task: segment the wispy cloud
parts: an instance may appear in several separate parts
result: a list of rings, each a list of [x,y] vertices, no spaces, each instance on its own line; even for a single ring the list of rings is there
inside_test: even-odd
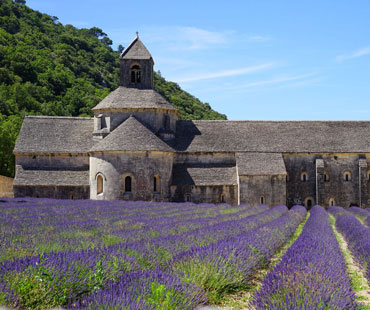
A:
[[[203,80],[218,78],[231,76],[235,76],[249,74],[257,72],[271,68],[276,64],[272,63],[266,63],[260,65],[241,68],[216,72],[204,74],[197,75],[192,77],[182,78],[176,79],[177,82],[189,82]]]
[[[312,73],[309,73],[311,74],[298,75],[290,76],[280,76],[275,78],[264,80],[246,83],[247,84],[240,85],[240,88],[252,88],[264,86],[282,84],[289,82],[303,81],[304,80],[312,77],[316,74]]]
[[[145,36],[149,39],[145,41],[150,41],[158,43],[165,43],[168,48],[175,50],[196,50],[210,48],[225,45],[229,42],[229,36],[232,32],[228,31],[222,32],[210,31],[205,29],[194,27],[189,27],[177,26],[175,27],[149,27],[144,30]]]
[[[357,58],[368,55],[370,55],[370,45],[369,47],[365,47],[355,51],[350,54],[344,55],[338,55],[336,58],[336,60],[340,62],[346,60]]]

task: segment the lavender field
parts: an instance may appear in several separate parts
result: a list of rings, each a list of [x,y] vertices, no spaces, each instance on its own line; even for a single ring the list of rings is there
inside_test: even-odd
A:
[[[0,305],[18,309],[48,309],[59,306],[66,309],[194,309],[203,304],[220,304],[225,296],[236,293],[251,290],[259,270],[269,268],[271,259],[296,233],[298,226],[306,220],[308,215],[305,208],[297,205],[289,210],[284,206],[268,207],[262,205],[258,207],[203,204],[108,201],[80,201],[25,198],[27,199],[0,199]],[[356,301],[351,282],[346,272],[346,266],[329,221],[329,213],[319,206],[313,208],[301,234],[277,264],[262,281],[261,288],[251,297],[251,309],[357,309]],[[353,229],[342,229],[340,217],[353,218],[351,227],[358,225],[361,238],[365,241],[368,230],[366,225],[367,211],[361,210],[344,211],[331,209],[344,236],[358,233]],[[366,269],[370,250],[365,242],[365,249],[356,245],[356,238],[348,237],[350,248],[356,256],[356,261]]]

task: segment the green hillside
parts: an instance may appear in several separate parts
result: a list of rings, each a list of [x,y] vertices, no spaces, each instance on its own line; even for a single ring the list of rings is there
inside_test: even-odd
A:
[[[119,54],[123,47],[116,51],[111,48],[112,41],[102,30],[96,27],[89,29],[78,29],[71,25],[62,25],[56,17],[41,13],[26,6],[24,0],[0,0],[0,175],[14,176],[14,158],[12,152],[23,118],[25,114],[40,115],[92,116],[91,108],[119,85]],[[183,90],[175,83],[167,81],[156,72],[155,77],[155,89],[180,110],[180,119],[226,119],[226,116],[211,109],[210,105],[202,102]]]

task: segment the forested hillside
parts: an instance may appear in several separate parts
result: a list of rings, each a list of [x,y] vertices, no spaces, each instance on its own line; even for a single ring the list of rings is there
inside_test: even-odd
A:
[[[0,175],[13,176],[14,172],[14,158],[12,152],[23,118],[25,114],[40,115],[91,116],[91,108],[119,85],[119,53],[123,50],[121,45],[116,51],[111,48],[112,42],[104,31],[96,27],[89,29],[78,29],[71,25],[62,25],[55,16],[51,16],[33,10],[25,5],[25,0],[0,0]],[[155,77],[155,89],[164,96],[175,106],[180,110],[180,119],[226,119],[225,115],[215,112],[207,103],[203,103],[199,100],[183,90],[175,83],[167,81],[156,72]]]

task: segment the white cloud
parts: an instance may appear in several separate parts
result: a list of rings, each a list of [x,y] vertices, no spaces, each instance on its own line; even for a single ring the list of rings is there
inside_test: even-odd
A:
[[[241,85],[240,84],[240,88],[250,88],[264,86],[268,85],[283,84],[288,82],[299,81],[312,77],[314,74],[312,73],[310,74],[301,75],[289,76],[282,76],[266,80],[257,81],[255,82],[251,82]]]
[[[194,27],[174,26],[176,27],[147,27],[142,31],[145,35],[145,41],[148,42],[165,43],[170,49],[177,50],[196,50],[216,47],[226,45],[229,41],[229,35],[233,32],[216,32]]]
[[[203,80],[218,78],[223,77],[242,75],[253,73],[268,69],[273,67],[275,63],[265,63],[267,64],[263,64],[255,66],[251,66],[242,68],[227,70],[216,72],[198,75],[192,77],[174,79],[178,82],[189,82]]]
[[[336,60],[341,62],[342,61],[357,58],[368,55],[370,55],[370,47],[366,47],[361,49],[360,49],[350,54],[344,55],[340,55],[336,57]]]

